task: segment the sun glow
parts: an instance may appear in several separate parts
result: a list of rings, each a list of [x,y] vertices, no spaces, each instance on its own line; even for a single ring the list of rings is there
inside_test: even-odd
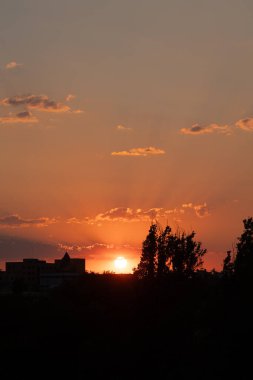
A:
[[[125,270],[125,269],[127,265],[127,260],[123,257],[117,257],[114,261],[114,265],[116,269],[118,272],[121,271]]]

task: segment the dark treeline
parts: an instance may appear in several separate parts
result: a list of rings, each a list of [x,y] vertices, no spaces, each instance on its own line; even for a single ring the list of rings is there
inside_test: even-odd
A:
[[[82,277],[46,293],[1,295],[0,300],[1,305],[0,320],[1,331],[0,362],[1,377],[13,379],[36,379],[40,376],[46,379],[164,379],[228,379],[237,376],[241,379],[248,379],[251,372],[251,344],[253,337],[253,295],[252,267],[253,245],[253,222],[251,217],[244,221],[244,229],[238,240],[235,253],[227,252],[222,273],[210,273],[199,270],[206,251],[195,238],[195,234],[173,233],[169,227],[162,229],[156,225],[152,225],[144,242],[140,262],[133,275],[96,274],[88,273]]]
[[[134,270],[134,275],[140,279],[160,279],[172,274],[177,277],[192,278],[198,271],[202,269],[204,255],[207,253],[207,250],[202,248],[202,243],[195,240],[195,230],[188,234],[179,230],[173,233],[171,227],[167,226],[163,229],[159,224],[155,223],[150,226],[149,232],[143,243],[142,252],[138,266]],[[243,280],[250,280],[252,277],[253,263],[253,217],[243,220],[244,229],[241,235],[238,239],[235,252],[228,251],[223,263],[223,267],[222,274],[224,278],[235,278]]]

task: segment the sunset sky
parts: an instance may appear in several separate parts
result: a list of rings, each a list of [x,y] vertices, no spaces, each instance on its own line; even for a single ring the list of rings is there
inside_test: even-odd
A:
[[[242,219],[253,215],[253,13],[253,2],[248,0],[73,0],[1,0],[0,11],[0,259],[2,269],[5,261],[19,260],[25,257],[36,257],[50,260],[61,257],[66,250],[74,257],[86,257],[86,270],[114,270],[113,263],[117,255],[128,259],[127,271],[138,264],[141,246],[152,220],[191,232],[193,228],[197,233],[196,237],[208,251],[205,260],[206,267],[220,269],[226,250],[230,249],[242,231]]]

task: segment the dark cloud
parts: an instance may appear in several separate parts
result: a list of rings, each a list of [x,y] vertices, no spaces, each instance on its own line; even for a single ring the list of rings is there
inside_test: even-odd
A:
[[[0,117],[0,124],[17,124],[22,123],[20,124],[33,123],[37,123],[38,121],[37,117],[33,116],[29,111],[25,111],[21,112],[17,113],[19,114],[2,117]]]
[[[202,132],[205,128],[198,125],[195,125],[190,128],[191,132],[196,133]]]
[[[10,260],[21,260],[24,258],[38,258],[42,259],[49,258],[59,258],[60,254],[57,251],[57,246],[53,244],[26,239],[21,238],[13,236],[0,235],[0,261],[4,262]]]
[[[181,134],[195,135],[208,134],[216,133],[227,134],[231,134],[231,127],[228,125],[220,125],[213,123],[212,124],[204,126],[202,126],[198,124],[196,124],[189,128],[182,128],[180,131]]]
[[[20,112],[15,116],[20,118],[21,118],[21,119],[29,117],[33,116],[32,115],[29,111],[22,111],[24,112]]]
[[[62,103],[51,100],[45,95],[24,95],[20,96],[14,96],[0,99],[0,104],[6,106],[25,106],[31,109],[35,109],[40,111],[51,112],[66,112],[71,110],[70,107]]]
[[[35,219],[24,219],[20,217],[20,216],[16,214],[0,217],[0,227],[7,228],[15,228],[32,226],[39,227],[46,227],[50,224],[54,223],[57,221],[53,218],[42,217]]]

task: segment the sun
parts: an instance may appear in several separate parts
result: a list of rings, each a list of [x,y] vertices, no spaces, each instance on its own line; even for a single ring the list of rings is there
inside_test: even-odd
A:
[[[126,268],[127,264],[127,260],[123,257],[119,256],[121,257],[117,257],[114,261],[114,265],[118,272],[119,271],[124,270]]]

